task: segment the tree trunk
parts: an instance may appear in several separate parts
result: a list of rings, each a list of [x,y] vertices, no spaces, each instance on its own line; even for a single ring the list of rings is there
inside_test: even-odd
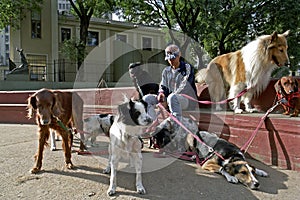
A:
[[[79,70],[84,61],[85,56],[85,52],[87,40],[88,35],[89,19],[85,16],[84,15],[80,21],[80,39],[79,43],[77,47],[77,57],[78,55],[77,62],[77,69]]]

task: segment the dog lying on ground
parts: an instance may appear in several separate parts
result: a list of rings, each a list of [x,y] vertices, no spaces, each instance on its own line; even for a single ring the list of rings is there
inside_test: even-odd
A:
[[[84,144],[86,145],[89,138],[91,138],[91,146],[94,146],[95,144],[96,138],[99,134],[104,133],[108,138],[109,136],[109,132],[110,128],[112,125],[114,120],[114,116],[111,114],[97,114],[84,119],[84,132],[86,133],[85,136],[85,140]]]
[[[233,100],[232,110],[236,113],[242,113],[243,111],[240,107],[240,103],[242,100],[245,105],[245,110],[250,113],[256,111],[251,105],[251,100],[253,96],[258,95],[265,90],[269,82],[271,76],[271,72],[277,67],[281,67],[289,63],[287,52],[287,42],[286,38],[290,31],[286,31],[285,33],[281,34],[274,33],[270,35],[261,36],[256,39],[245,46],[240,50],[222,55],[218,56],[211,61],[206,69],[200,70],[195,77],[196,81],[201,83],[204,82],[208,85],[208,88],[212,101],[219,101],[227,97],[228,92],[228,98],[234,98],[247,87],[251,88],[241,98],[237,98]],[[222,110],[220,104],[216,104],[216,110]]]
[[[116,190],[116,176],[118,164],[121,157],[129,157],[131,162],[134,164],[136,171],[136,188],[137,192],[145,195],[146,191],[142,183],[142,177],[141,175],[142,165],[141,142],[138,136],[141,136],[143,127],[152,123],[152,119],[147,113],[147,103],[142,100],[138,101],[128,100],[128,98],[125,102],[118,106],[118,112],[110,129],[109,162],[108,167],[102,172],[107,173],[111,172],[110,183],[107,193],[110,196],[115,194]]]
[[[202,166],[203,169],[213,172],[217,172],[222,174],[226,178],[228,182],[235,183],[240,182],[245,185],[252,189],[259,189],[259,183],[254,174],[261,176],[268,176],[268,174],[262,170],[257,169],[247,163],[243,154],[236,146],[229,142],[216,136],[217,135],[204,131],[198,131],[198,127],[195,122],[187,118],[183,118],[182,124],[189,129],[192,133],[196,133],[200,140],[206,144],[206,145],[198,141],[189,133],[181,128],[174,128],[174,121],[170,120],[162,125],[159,125],[159,127],[154,134],[157,136],[157,145],[160,148],[167,148],[167,152],[170,151],[177,151],[181,153],[184,152],[180,147],[184,142],[184,146],[185,151],[190,151],[194,152],[203,160],[208,159]],[[226,160],[223,160],[215,154],[212,154],[210,147],[214,149],[213,150],[220,154]],[[174,138],[180,138],[179,140]],[[176,136],[179,134],[181,136]]]
[[[187,137],[187,144],[190,150],[197,152],[200,158],[208,159],[202,166],[203,169],[213,172],[221,173],[227,180],[228,182],[235,183],[239,182],[248,187],[252,189],[258,189],[260,185],[258,180],[256,179],[255,174],[259,176],[265,177],[269,175],[265,171],[255,168],[249,164],[246,160],[244,155],[237,146],[225,140],[218,137],[214,134],[204,131],[200,131],[196,134],[200,139],[202,141],[210,147],[212,147],[214,150],[216,152],[222,156],[222,158],[215,154],[209,151],[208,147],[204,147],[203,144],[199,143],[194,137],[189,134]]]
[[[297,79],[291,76],[284,76],[275,83],[274,87],[276,91],[278,99],[280,100],[284,98],[286,101],[280,104],[284,107],[285,112],[282,114],[286,115],[289,115],[292,117],[297,117],[299,113],[300,107],[300,94],[298,90],[299,85]],[[290,115],[290,112],[291,108],[295,111]]]
[[[47,143],[50,134],[50,130],[55,130],[56,133],[62,137],[62,146],[64,151],[66,167],[69,169],[73,168],[73,165],[71,161],[71,149],[73,140],[73,136],[71,132],[67,128],[71,129],[76,128],[82,130],[83,126],[82,116],[83,110],[83,101],[77,93],[73,92],[65,92],[56,90],[42,89],[31,95],[28,99],[28,117],[32,118],[35,112],[36,122],[39,128],[38,132],[39,134],[39,141],[37,154],[35,155],[36,161],[34,168],[31,171],[31,173],[37,173],[41,170],[42,164],[43,155],[44,147]],[[83,143],[81,143],[80,148],[84,149]],[[64,126],[64,127],[59,123],[60,121]]]

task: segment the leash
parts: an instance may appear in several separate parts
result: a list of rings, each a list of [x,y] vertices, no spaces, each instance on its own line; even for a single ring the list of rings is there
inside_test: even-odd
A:
[[[262,116],[258,125],[250,137],[246,142],[240,149],[242,152],[246,153],[248,149],[250,146],[250,145],[253,141],[258,132],[259,129],[262,125],[268,115],[281,103],[281,100],[277,101],[275,105],[274,105],[269,109],[268,110],[263,117]]]
[[[73,134],[72,133],[71,129],[67,128],[62,122],[59,118],[53,115],[53,116],[56,120],[59,126],[69,133],[69,134]]]
[[[159,152],[155,152],[154,155],[154,157],[159,158],[166,158],[168,156],[174,157],[182,160],[194,162],[195,160],[197,164],[201,166],[202,164],[202,162],[200,162],[200,159],[196,152],[173,152],[160,149]]]
[[[110,153],[106,150],[102,150],[102,151],[93,152],[89,151],[79,151],[77,152],[79,156],[80,155],[101,155],[99,156],[103,155],[107,155]]]
[[[79,138],[76,136],[76,134],[72,134],[72,129],[71,128],[67,128],[62,122],[59,118],[53,115],[53,116],[57,121],[58,125],[70,134],[71,134],[76,138],[83,143],[83,141]],[[76,133],[78,132],[76,128],[74,131]],[[80,152],[82,151],[78,151],[78,155],[79,153]],[[86,150],[85,144],[84,147]]]
[[[224,100],[216,102],[208,101],[200,101],[186,94],[182,94],[180,95],[186,97],[186,98],[199,103],[202,104],[224,104],[229,102],[244,95],[250,88],[251,87],[247,88],[246,88],[243,90],[236,96],[232,98],[228,98]]]
[[[212,153],[216,154],[217,156],[223,160],[225,160],[222,155],[217,152],[211,147],[202,141],[198,136],[194,134],[188,129],[175,117],[165,109],[161,103],[159,103],[158,106],[168,114],[171,119],[172,119],[185,130],[190,134],[199,142],[205,146],[207,147],[209,152]]]

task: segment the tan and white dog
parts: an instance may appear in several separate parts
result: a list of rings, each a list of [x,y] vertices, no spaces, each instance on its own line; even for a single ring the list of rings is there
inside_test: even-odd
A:
[[[251,100],[254,95],[258,95],[265,90],[269,82],[272,71],[277,67],[281,67],[290,63],[287,52],[288,47],[286,38],[290,31],[286,31],[285,33],[281,34],[274,33],[270,35],[259,36],[257,39],[249,43],[240,50],[218,56],[210,62],[207,68],[199,71],[196,75],[196,82],[205,82],[208,86],[209,91],[212,101],[219,101],[226,97],[233,98],[246,88],[250,88],[247,93],[240,98],[234,99],[232,109],[236,113],[242,113],[243,111],[240,107],[240,103],[242,100],[245,105],[245,110],[250,113],[256,111],[251,105]],[[222,110],[221,106],[217,103],[216,110]]]
[[[127,100],[124,103],[118,106],[118,112],[110,129],[109,163],[107,167],[103,172],[107,173],[111,172],[110,185],[107,194],[110,196],[115,194],[116,190],[116,176],[118,164],[121,157],[129,157],[130,161],[134,164],[136,171],[136,189],[139,194],[145,194],[146,191],[142,183],[142,178],[141,174],[142,166],[141,140],[139,138],[143,132],[143,128],[151,123],[152,123],[152,119],[147,113],[147,103],[142,100],[139,101]]]

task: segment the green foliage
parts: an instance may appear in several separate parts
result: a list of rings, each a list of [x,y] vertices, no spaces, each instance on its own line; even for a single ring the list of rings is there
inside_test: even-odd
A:
[[[42,3],[43,5],[43,0],[1,0],[0,3],[0,29],[2,29],[5,27],[9,25],[13,28],[18,28],[19,23],[21,19],[25,18],[25,12],[21,11],[28,10],[32,10],[30,11],[36,10],[40,10]]]
[[[86,50],[81,56],[78,51],[78,47],[80,44],[80,43],[79,39],[75,39],[77,38],[73,39],[72,39],[64,41],[62,46],[60,50],[63,55],[67,58],[73,61],[77,61],[79,59],[84,59],[84,58],[87,54]]]
[[[176,30],[187,35],[195,42],[194,47],[198,45],[198,49],[204,48],[209,54],[212,57],[239,49],[251,40],[258,36],[265,34],[271,34],[275,31],[282,33],[287,30],[291,30],[291,36],[288,38],[289,48],[288,52],[291,58],[292,69],[296,69],[300,60],[300,48],[298,44],[300,32],[300,16],[299,18],[300,9],[299,2],[292,0],[196,0],[139,0],[135,1],[125,0],[116,0],[119,11],[119,15],[126,20],[137,23],[166,27],[171,30]],[[173,40],[167,42],[177,42],[172,31],[170,36]],[[184,47],[188,44],[185,43],[180,45]]]
[[[70,50],[70,52],[65,52],[70,55],[71,54],[73,50],[68,47],[74,46],[76,50],[76,57],[78,70],[80,68],[83,62],[86,55],[86,44],[88,35],[88,31],[90,20],[92,16],[102,16],[107,13],[111,11],[113,9],[114,1],[112,0],[77,0],[75,4],[72,0],[68,0],[71,4],[72,10],[71,10],[73,14],[79,18],[80,22],[80,35],[79,42],[70,41],[70,44],[66,43],[65,46],[66,47],[66,51]]]

